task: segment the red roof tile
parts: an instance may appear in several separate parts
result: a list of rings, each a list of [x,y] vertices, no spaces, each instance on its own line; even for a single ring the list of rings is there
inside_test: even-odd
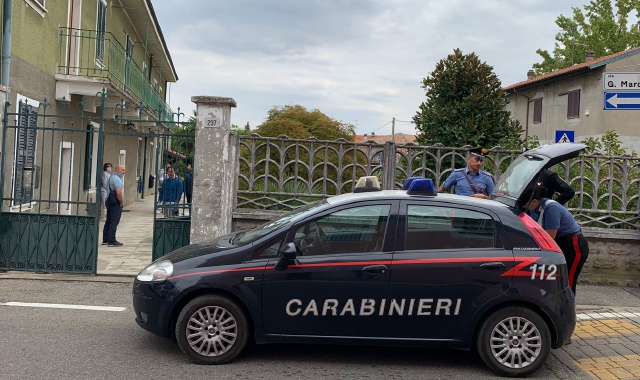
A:
[[[602,62],[628,53],[633,52],[640,53],[640,47],[636,47],[631,49],[606,56],[596,59],[590,62],[586,62],[579,64],[574,65],[566,68],[560,69],[550,73],[538,76],[530,80],[527,80],[513,84],[503,88],[506,91],[526,85],[527,85],[551,78],[565,74],[595,65]]]
[[[364,139],[364,135],[356,135],[354,142],[360,143],[368,141],[374,141],[377,143],[383,143],[387,141],[392,141],[392,135],[373,135],[375,136],[368,135],[366,140]],[[400,133],[395,133],[395,143],[406,143],[415,142],[417,136],[408,134]]]

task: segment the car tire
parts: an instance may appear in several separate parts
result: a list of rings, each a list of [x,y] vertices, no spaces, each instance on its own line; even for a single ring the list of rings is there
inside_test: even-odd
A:
[[[541,316],[532,310],[524,307],[506,307],[491,314],[483,323],[477,335],[476,347],[477,351],[484,362],[491,370],[503,376],[516,377],[526,376],[535,372],[545,363],[550,352],[551,338],[548,326]]]
[[[233,301],[225,297],[216,295],[204,295],[191,300],[181,311],[177,319],[175,330],[176,341],[181,350],[193,361],[200,364],[224,364],[236,358],[244,349],[248,340],[249,329],[246,316],[242,309]]]

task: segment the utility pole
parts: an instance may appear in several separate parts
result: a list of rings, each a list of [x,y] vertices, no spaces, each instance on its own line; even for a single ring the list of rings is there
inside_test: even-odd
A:
[[[395,142],[395,117],[393,117],[392,120],[392,142]]]

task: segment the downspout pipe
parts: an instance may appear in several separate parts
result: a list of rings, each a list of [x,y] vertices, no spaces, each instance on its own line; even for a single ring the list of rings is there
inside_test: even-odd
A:
[[[0,83],[7,88],[9,85],[10,62],[11,56],[11,42],[12,20],[12,16],[13,0],[4,0],[3,7],[3,23],[2,46],[2,74],[0,79]]]
[[[529,118],[529,114],[530,104],[532,101],[529,97],[521,93],[519,93],[514,87],[514,93],[521,96],[525,97],[527,100],[526,112],[525,129],[525,142],[528,138],[528,130]]]

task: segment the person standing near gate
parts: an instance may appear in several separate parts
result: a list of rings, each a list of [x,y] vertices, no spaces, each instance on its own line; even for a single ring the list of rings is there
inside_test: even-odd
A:
[[[112,165],[109,163],[105,163],[103,166],[103,172],[101,180],[101,187],[100,192],[103,205],[105,210],[107,210],[106,204],[109,193],[109,180],[111,176]]]
[[[191,165],[188,165],[186,169],[187,173],[185,179],[185,193],[188,205],[192,203],[193,179],[193,173]]]
[[[556,242],[564,254],[567,264],[567,269],[569,273],[569,284],[575,295],[577,281],[582,268],[589,254],[589,246],[586,239],[581,232],[581,228],[572,215],[566,208],[559,203],[551,199],[546,198],[547,191],[543,186],[543,182],[538,182],[530,197],[531,199],[525,207],[530,211],[531,217],[539,223],[542,227]]]
[[[167,176],[163,182],[158,202],[165,205],[163,213],[165,217],[176,216],[180,213],[177,207],[175,208],[169,205],[178,204],[183,194],[183,182],[175,176],[175,168],[170,166],[166,169]]]
[[[123,204],[123,196],[124,192],[123,177],[125,173],[125,166],[120,164],[115,168],[115,174],[110,177],[109,182],[109,187],[110,191],[107,200],[107,215],[104,228],[103,229],[103,240],[102,244],[108,244],[109,247],[116,246],[123,246],[123,243],[118,242],[116,239],[116,231],[122,214]]]
[[[488,199],[494,188],[494,178],[489,174],[481,169],[484,160],[484,156],[488,154],[488,150],[483,148],[470,149],[467,159],[467,167],[455,170],[445,181],[439,188],[439,191],[448,190],[455,185],[455,194],[460,195]]]

